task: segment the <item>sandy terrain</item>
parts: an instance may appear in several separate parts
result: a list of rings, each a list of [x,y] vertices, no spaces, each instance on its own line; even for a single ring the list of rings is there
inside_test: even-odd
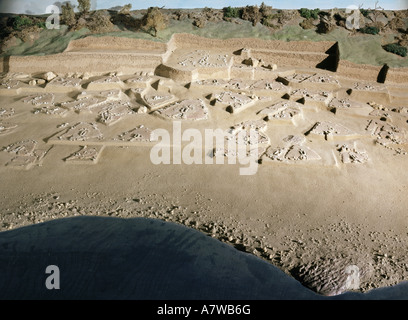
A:
[[[67,60],[64,68],[72,69],[70,74],[51,69],[26,74],[12,71],[2,77],[0,120],[1,231],[59,218],[82,215],[107,216],[124,218],[145,217],[175,222],[194,228],[268,261],[316,292],[325,295],[338,295],[350,289],[346,284],[348,266],[358,266],[360,283],[357,291],[367,292],[371,289],[393,285],[408,279],[407,169],[408,135],[407,82],[387,82],[383,83],[351,78],[343,74],[310,67],[291,66],[284,58],[276,65],[232,46],[225,49],[175,47],[164,54],[152,69],[155,60],[149,59],[147,66],[138,72],[114,69],[83,72],[84,63],[79,60],[79,70],[75,70],[76,60]],[[182,130],[196,129],[204,135],[205,129],[220,129],[233,133],[253,127],[263,138],[257,157],[259,164],[255,175],[240,175],[241,164],[153,164],[150,155],[154,143],[151,131],[163,128],[172,134],[174,122],[181,123]],[[117,41],[108,54],[114,67],[124,52],[115,53]],[[82,43],[79,52],[68,54],[79,59],[87,50]],[[202,158],[207,158],[211,150],[203,149]],[[135,65],[144,66],[142,59]]]

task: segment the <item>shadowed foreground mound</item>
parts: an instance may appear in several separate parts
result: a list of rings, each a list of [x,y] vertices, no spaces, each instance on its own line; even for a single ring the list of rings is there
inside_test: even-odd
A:
[[[228,299],[316,299],[323,298],[304,287],[298,282],[273,266],[254,256],[244,253],[194,230],[176,224],[141,218],[127,220],[112,218],[86,217],[78,217],[48,222],[0,233],[0,299],[7,299]],[[339,299],[408,299],[408,284],[404,283],[392,288],[374,290],[366,294],[349,293],[335,297]],[[48,265],[57,265],[60,271],[60,290],[48,290],[45,285],[48,276],[45,272]]]

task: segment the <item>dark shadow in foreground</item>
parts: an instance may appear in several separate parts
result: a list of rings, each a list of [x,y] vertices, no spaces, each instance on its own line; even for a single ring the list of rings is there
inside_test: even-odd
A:
[[[142,218],[126,219],[91,217],[76,217],[47,222],[0,233],[0,299],[94,299],[179,300],[249,300],[344,299],[408,299],[408,282],[394,287],[375,290],[365,294],[359,293],[349,293],[330,298],[317,295],[277,268],[253,255],[238,251],[231,246],[207,236],[200,232],[177,224]]]

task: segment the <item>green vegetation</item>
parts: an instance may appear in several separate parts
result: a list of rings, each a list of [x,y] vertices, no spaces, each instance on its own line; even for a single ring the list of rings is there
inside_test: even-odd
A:
[[[46,29],[46,23],[43,21],[39,21],[39,23],[38,21],[36,25],[40,28],[45,29]]]
[[[23,28],[31,26],[34,24],[32,20],[28,17],[22,16],[17,16],[14,18],[13,25],[13,29],[16,30],[21,31]]]
[[[240,18],[241,16],[241,8],[236,7],[232,7],[231,6],[223,8],[224,17],[227,18]]]
[[[365,9],[361,8],[360,10],[361,14],[365,17],[369,17],[368,16],[371,12],[371,10],[369,9]]]
[[[46,29],[41,32],[38,39],[34,43],[30,41],[25,42],[16,35],[18,45],[6,49],[2,54],[9,55],[36,55],[55,54],[60,53],[65,50],[69,42],[69,41],[84,37],[89,34],[89,30],[85,28],[77,31],[69,31],[66,25],[62,25],[60,29],[54,29],[50,30]]]
[[[384,50],[385,50],[392,53],[399,55],[403,57],[406,57],[407,55],[407,51],[408,51],[407,47],[402,46],[396,43],[391,43],[393,44],[388,44],[384,46],[383,45]]]
[[[310,19],[310,18],[317,19],[319,18],[320,9],[313,9],[301,8],[299,11],[300,14],[303,18]]]
[[[36,26],[40,28],[45,29],[46,27],[45,21],[38,19],[32,19],[28,17],[24,16],[17,16],[12,18],[12,28],[16,31],[21,31],[26,28]]]
[[[15,16],[11,16],[3,22],[4,29],[0,23],[0,32],[3,39],[8,40],[8,45],[4,47],[3,55],[34,55],[53,54],[61,52],[67,47],[69,41],[87,36],[108,36],[134,38],[166,42],[176,33],[189,33],[204,37],[221,39],[236,38],[252,38],[268,40],[297,41],[336,41],[339,45],[341,59],[350,61],[359,64],[368,64],[382,66],[386,63],[392,68],[399,67],[408,67],[408,59],[395,54],[390,54],[383,45],[389,43],[396,43],[395,34],[367,35],[360,32],[354,36],[350,36],[350,32],[344,28],[335,28],[329,33],[322,33],[316,32],[316,26],[310,29],[295,25],[284,25],[285,21],[293,16],[296,18],[300,16],[298,9],[290,12],[275,10],[267,18],[268,24],[264,23],[265,16],[255,27],[250,21],[242,21],[238,24],[222,20],[224,11],[218,11],[220,18],[216,23],[207,23],[205,28],[198,28],[193,25],[191,19],[164,19],[166,28],[159,32],[160,36],[154,37],[155,32],[153,28],[149,28],[151,33],[147,32],[148,27],[142,25],[144,19],[125,15],[116,15],[122,20],[126,18],[129,24],[124,31],[115,30],[92,32],[92,21],[97,22],[100,16],[91,14],[79,20],[86,20],[86,23],[74,28],[69,28],[63,24],[59,30],[43,30],[35,27],[39,21],[44,21],[44,18],[29,16],[33,23],[30,27],[23,28],[22,32],[13,29]],[[278,26],[281,24],[280,19],[282,19],[282,29],[275,28],[272,33],[269,24]],[[393,45],[390,50],[399,51],[404,55],[405,49],[396,49]],[[405,34],[400,34],[401,42],[406,41]],[[311,18],[307,23],[311,25],[312,21],[315,26],[317,21]],[[24,42],[23,33],[27,35],[28,42]],[[103,14],[109,19],[109,13]],[[319,17],[325,19],[320,12]],[[406,47],[405,42],[399,44]],[[22,15],[19,20],[27,16]],[[162,12],[163,18],[167,16]],[[262,14],[267,11],[262,10]]]
[[[367,26],[365,27],[360,29],[360,32],[367,34],[377,35],[379,32],[380,31],[378,27],[372,26]]]

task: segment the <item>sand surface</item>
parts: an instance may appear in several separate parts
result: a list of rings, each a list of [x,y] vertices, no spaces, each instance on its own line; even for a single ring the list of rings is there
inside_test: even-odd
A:
[[[75,216],[146,217],[179,223],[198,230],[269,262],[314,291],[324,295],[337,295],[349,290],[346,284],[348,266],[358,266],[360,282],[357,291],[362,292],[397,284],[408,279],[408,201],[407,140],[408,136],[406,83],[381,84],[342,77],[333,72],[313,68],[303,69],[282,65],[273,68],[243,64],[243,57],[230,51],[226,52],[192,49],[189,56],[184,49],[173,53],[163,63],[173,70],[167,75],[154,75],[154,70],[129,74],[112,72],[100,75],[78,73],[49,75],[52,79],[37,81],[43,76],[36,74],[10,73],[2,77],[0,120],[0,188],[1,200],[0,229],[4,231],[59,218]],[[246,121],[257,121],[259,134],[266,137],[258,155],[259,164],[255,175],[240,175],[241,164],[153,164],[150,154],[154,144],[151,133],[154,129],[165,129],[172,135],[175,121],[181,125],[182,130],[195,129],[204,134],[204,129],[244,130]],[[233,68],[243,70],[240,78],[228,78]],[[252,78],[257,71],[264,79]],[[258,83],[266,79],[272,84]],[[203,158],[210,150],[203,150]]]

